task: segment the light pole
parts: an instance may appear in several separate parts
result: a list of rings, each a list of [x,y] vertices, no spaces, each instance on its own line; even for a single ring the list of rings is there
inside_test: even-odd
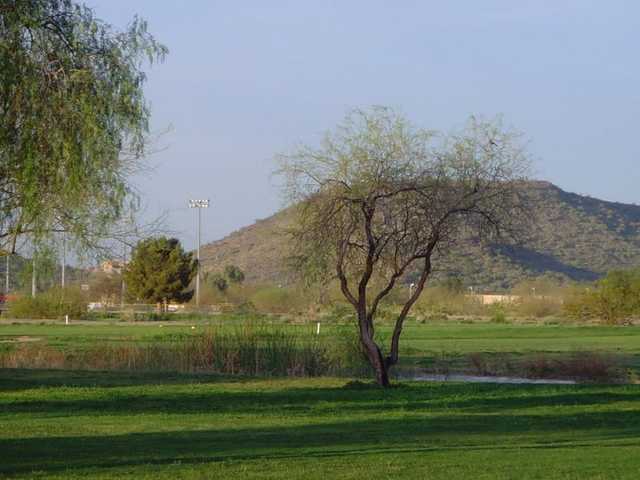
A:
[[[208,208],[210,203],[209,199],[189,199],[189,208],[196,208],[198,212],[198,221],[197,244],[197,262],[196,285],[196,306],[199,306],[200,275],[201,271],[200,258],[201,232],[201,212],[202,208]]]

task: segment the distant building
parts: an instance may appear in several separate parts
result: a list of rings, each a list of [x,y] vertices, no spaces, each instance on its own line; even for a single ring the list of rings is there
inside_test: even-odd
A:
[[[117,260],[104,260],[100,265],[99,270],[109,275],[122,273],[123,267],[126,266],[126,262],[124,262]]]
[[[503,304],[511,304],[516,303],[520,301],[520,296],[516,295],[492,294],[477,294],[471,296],[479,300],[482,305]]]

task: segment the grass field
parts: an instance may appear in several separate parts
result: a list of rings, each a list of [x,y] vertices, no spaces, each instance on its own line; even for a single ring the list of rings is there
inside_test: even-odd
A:
[[[516,385],[396,382],[397,387],[386,391],[344,378],[288,379],[265,379],[144,372],[98,372],[0,369],[0,478],[212,478],[361,479],[556,478],[579,479],[640,478],[640,385]],[[542,352],[561,356],[579,350],[625,355],[634,369],[640,362],[640,328],[634,327],[438,323],[432,324],[411,323],[405,330],[402,343],[405,365],[429,364],[444,354],[456,359],[470,353],[525,355]],[[3,322],[0,327],[0,351],[16,347],[15,340],[29,338],[36,344],[72,351],[106,343],[169,343],[209,328],[205,323],[92,323],[71,325]],[[320,329],[323,336],[334,338],[346,328],[327,324]],[[312,334],[315,325],[284,325],[280,328]],[[235,328],[233,320],[221,328]],[[382,326],[383,337],[390,327]]]
[[[402,345],[411,352],[426,353],[442,352],[463,353],[480,351],[495,352],[519,352],[538,351],[559,352],[579,349],[618,352],[640,355],[640,327],[525,324],[466,323],[453,322],[420,324],[411,322],[403,330]],[[206,328],[211,323],[199,321],[179,323],[161,322],[128,323],[124,322],[87,322],[65,325],[60,322],[36,322],[4,321],[0,326],[0,341],[22,336],[28,336],[40,338],[50,345],[74,348],[97,342],[142,341],[171,341],[173,336],[197,333]],[[282,328],[311,333],[315,332],[316,324],[277,324]],[[322,324],[321,335],[334,336],[350,326],[342,325]],[[390,336],[392,326],[383,324],[378,329],[384,338]],[[215,323],[231,329],[239,322],[224,319]]]
[[[401,343],[401,362],[403,366],[429,366],[445,357],[448,364],[454,371],[464,368],[465,355],[477,352],[489,355],[498,354],[508,354],[516,357],[528,354],[540,353],[562,355],[580,351],[594,351],[621,356],[624,365],[640,372],[640,327],[527,324],[464,323],[451,322],[443,323],[425,323],[409,322],[403,332]],[[29,337],[45,344],[65,350],[82,349],[98,344],[127,342],[144,343],[168,342],[204,331],[208,328],[209,322],[198,321],[184,323],[160,322],[133,323],[117,322],[109,323],[89,322],[66,325],[41,322],[25,323],[6,321],[0,324],[0,350],[12,347],[10,341],[22,337]],[[327,323],[321,326],[321,336],[331,339],[343,334],[351,327],[347,325],[336,325]],[[294,324],[278,323],[278,328],[307,333],[310,337],[315,332],[316,324]],[[226,329],[235,329],[239,322],[237,318],[223,318],[214,322]],[[391,326],[382,324],[378,329],[383,338],[390,338]]]
[[[640,386],[533,386],[405,383],[388,391],[352,384],[343,379],[245,380],[205,377],[142,374],[4,370],[0,372],[0,474],[12,478],[220,478],[231,479],[264,478],[308,479],[347,478],[483,479],[506,478],[636,479],[640,477]]]

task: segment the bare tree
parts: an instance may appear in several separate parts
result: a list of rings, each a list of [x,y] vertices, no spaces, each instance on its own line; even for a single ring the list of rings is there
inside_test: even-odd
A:
[[[405,319],[424,288],[431,271],[435,252],[452,250],[460,237],[471,232],[479,236],[513,234],[526,212],[524,200],[520,193],[529,165],[518,134],[502,129],[499,121],[484,121],[471,118],[464,130],[457,134],[445,135],[416,128],[393,110],[382,106],[352,111],[334,132],[327,134],[318,149],[302,145],[292,153],[278,156],[287,199],[298,205],[296,226],[293,232],[299,265],[307,276],[322,276],[322,272],[334,270],[344,296],[356,311],[360,340],[380,386],[389,386],[389,369],[398,362],[400,337]],[[376,312],[385,298],[410,272],[418,275],[415,287],[397,315],[387,355],[374,339]]]

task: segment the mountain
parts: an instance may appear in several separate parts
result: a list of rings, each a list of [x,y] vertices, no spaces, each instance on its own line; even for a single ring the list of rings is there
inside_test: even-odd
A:
[[[489,290],[507,289],[524,278],[545,274],[580,281],[590,281],[599,278],[609,270],[640,265],[640,206],[606,201],[567,192],[548,182],[531,181],[524,187],[535,208],[536,222],[525,244],[519,245],[497,244],[485,245],[472,239],[458,245],[454,253],[439,257],[434,262],[436,277],[458,276],[467,285]],[[205,271],[217,271],[229,264],[237,265],[245,271],[249,283],[292,283],[296,277],[286,266],[289,247],[285,230],[292,220],[291,210],[283,210],[268,218],[260,220],[202,248],[202,256]]]

